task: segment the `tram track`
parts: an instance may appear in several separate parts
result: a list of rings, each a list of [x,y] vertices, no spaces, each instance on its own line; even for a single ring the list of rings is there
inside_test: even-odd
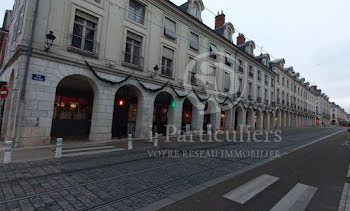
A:
[[[11,202],[27,199],[43,195],[61,191],[67,190],[94,184],[101,184],[110,180],[134,175],[167,167],[180,164],[183,162],[188,162],[188,160],[182,160],[177,162],[169,164],[159,166],[152,168],[145,169],[121,175],[106,178],[85,183],[74,185],[68,187],[60,188],[29,195],[23,197],[19,197],[7,200],[1,201],[0,204],[5,204]],[[240,162],[246,159],[240,159],[238,160],[224,160],[229,162],[229,163],[221,165],[216,166],[210,169],[206,169],[202,171],[194,173],[193,175],[189,175],[180,179],[172,181],[150,188],[138,192],[134,194],[130,194],[129,196],[122,197],[102,205],[96,205],[96,208],[100,208],[104,206],[107,206],[112,203],[112,204],[125,199],[144,193],[151,191],[155,189],[163,187],[186,179],[195,175],[198,175],[208,171],[216,169],[224,166],[229,165],[235,162]],[[202,150],[219,148],[224,147],[228,145],[232,145],[232,142],[227,144],[215,144],[215,146],[200,148],[197,150]],[[299,145],[299,142],[294,142],[294,141],[289,144],[280,147],[275,149],[287,148],[293,145]],[[59,174],[67,174],[67,172],[62,172]],[[199,159],[200,158],[195,158],[191,160]],[[186,150],[193,150],[192,148]],[[129,161],[125,163],[132,162],[133,161]],[[151,159],[150,157],[146,159]],[[94,207],[90,209],[95,209]],[[184,150],[186,149],[181,149]],[[117,165],[119,164],[114,164]]]
[[[38,179],[46,177],[55,177],[66,174],[73,174],[76,172],[93,170],[100,169],[131,163],[147,160],[154,159],[154,157],[147,156],[147,151],[153,149],[147,149],[137,152],[131,152],[138,154],[144,154],[144,156],[140,158],[122,161],[119,161],[106,164],[98,164],[90,166],[91,167],[72,169],[74,170],[63,171],[56,173],[47,174],[35,176],[30,177],[16,178],[9,180],[0,180],[0,185],[3,183],[8,183],[17,182],[23,180]],[[232,145],[241,146],[243,142],[225,142],[221,143],[211,142],[205,142],[206,146],[204,148],[202,142],[201,144],[197,143],[183,145],[179,146],[170,146],[158,148],[157,150],[176,150],[181,149],[182,151],[197,150],[205,150],[218,148]],[[97,158],[97,160],[106,160],[104,159],[112,160],[116,157],[121,156],[118,154],[111,156],[110,155],[115,153],[107,153],[102,157]],[[294,136],[296,133],[293,134],[288,134],[283,137],[287,138],[290,136]],[[84,157],[78,161],[72,161],[75,162],[81,162],[81,160],[86,160],[86,157]],[[90,158],[89,162],[95,163]],[[21,169],[19,172],[25,171],[25,169]],[[194,149],[193,147],[198,147],[198,149]],[[301,134],[303,132],[299,132],[298,134]],[[48,166],[53,164],[48,164]],[[18,172],[13,172],[16,173]]]

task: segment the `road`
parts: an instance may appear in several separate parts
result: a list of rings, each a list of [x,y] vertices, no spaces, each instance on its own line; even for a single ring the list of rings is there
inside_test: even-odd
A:
[[[303,210],[307,204],[306,210],[323,211],[329,210],[330,211],[338,210],[340,200],[347,174],[350,162],[350,147],[348,144],[350,137],[350,132],[343,132],[290,154],[286,156],[249,171],[220,184],[194,195],[186,199],[165,208],[162,210],[270,210],[299,183],[305,185],[310,186],[315,188],[316,192],[312,195],[314,191],[304,192],[303,199],[310,197],[312,199],[308,202],[304,200],[299,200],[299,205],[295,205],[300,207],[294,210]],[[266,189],[256,192],[254,196],[247,201],[241,199],[246,193],[239,187],[249,187],[245,185],[262,175],[270,175],[264,178],[274,178],[278,179],[277,181],[271,180]],[[264,179],[259,179],[256,184],[250,183],[255,189],[264,184]],[[228,199],[223,196],[230,192],[234,200]],[[288,206],[285,204],[277,210],[287,210]],[[289,197],[289,202],[293,203],[293,197]]]
[[[268,209],[279,200],[281,195],[292,188],[297,182],[319,188],[308,206],[317,210],[321,207],[328,207],[332,210],[340,199],[340,194],[349,164],[348,146],[340,146],[341,139],[349,138],[346,133],[339,134],[335,140],[330,138],[310,146],[315,152],[308,147],[259,167],[255,167],[267,161],[268,157],[200,157],[182,156],[196,150],[216,151],[231,150],[271,150],[283,154],[331,134],[339,132],[345,128],[336,127],[327,129],[320,128],[298,129],[283,131],[281,142],[205,143],[190,143],[160,148],[168,151],[167,156],[150,156],[150,149],[118,152],[76,157],[6,165],[0,164],[0,210],[133,210],[156,205],[160,208],[171,205],[163,209],[172,210],[210,210],[244,208],[258,210]],[[222,195],[262,174],[279,177],[279,180],[242,206],[236,204],[232,201],[222,198]],[[213,188],[201,191],[197,188],[209,183],[214,184]],[[179,156],[170,156],[169,150],[181,152]],[[235,175],[248,170],[250,167],[252,170],[234,177]],[[330,197],[328,192],[336,193]]]

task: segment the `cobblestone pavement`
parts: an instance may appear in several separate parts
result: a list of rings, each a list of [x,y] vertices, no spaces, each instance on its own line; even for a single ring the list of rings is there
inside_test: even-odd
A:
[[[216,143],[182,143],[175,146],[132,151],[126,151],[70,158],[65,158],[58,160],[54,159],[36,162],[20,163],[6,165],[0,164],[0,210],[124,210],[132,210],[140,208],[159,200],[219,177],[238,170],[268,158],[247,157],[243,158],[235,157],[189,157],[183,156],[173,157],[169,156],[153,157],[148,155],[151,150],[176,150],[183,154],[199,150],[207,150],[207,152],[214,150],[277,150],[282,153],[343,129],[339,127],[331,128],[316,128],[287,130],[282,133],[283,138],[281,142],[258,143],[252,142],[234,143],[230,142]]]

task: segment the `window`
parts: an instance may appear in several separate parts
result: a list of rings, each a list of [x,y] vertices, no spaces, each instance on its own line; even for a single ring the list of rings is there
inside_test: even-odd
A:
[[[225,71],[224,78],[224,92],[229,92],[230,88],[230,74],[226,72]]]
[[[96,44],[95,40],[97,27],[97,18],[91,16],[85,13],[78,11],[77,10],[74,21],[74,25],[72,39],[72,47],[91,52],[96,52]]]
[[[199,50],[199,36],[196,34],[192,32],[191,31],[190,38],[190,48],[197,51]]]
[[[162,75],[172,77],[173,71],[173,65],[174,55],[174,51],[168,48],[164,47],[163,49],[162,64],[161,73]]]
[[[266,88],[264,91],[264,97],[266,103],[268,99],[268,90]]]
[[[250,65],[249,66],[249,77],[253,77],[252,78],[254,77],[253,71],[253,67]]]
[[[238,94],[241,94],[242,92],[243,87],[241,86],[243,86],[243,82],[242,78],[239,78],[238,81],[239,82],[238,85]]]
[[[188,71],[189,71],[188,74],[188,82],[194,84],[196,84],[197,80],[196,82],[197,68],[197,61],[192,58],[189,58],[189,61],[191,66]]]
[[[198,19],[200,19],[200,11],[199,6],[197,2],[194,2],[193,5],[192,11],[192,15]]]
[[[268,76],[265,75],[265,82],[264,80],[265,85],[268,85],[268,80],[269,80]]]
[[[130,19],[135,21],[141,24],[145,23],[144,22],[145,5],[144,7],[144,5],[135,0],[130,0],[129,7],[129,11],[128,16]]]
[[[274,102],[275,98],[274,100],[275,95],[274,97],[274,93],[275,92],[271,91],[271,97],[270,95],[271,99],[272,102]]]
[[[225,38],[230,41],[232,40],[232,32],[230,28],[228,27],[226,27],[226,29],[224,33]]]
[[[230,53],[226,53],[225,58],[225,63],[226,65],[231,67],[234,63],[234,61],[231,54]]]
[[[257,86],[257,94],[258,98],[262,99],[261,98],[261,87],[259,86]]]
[[[252,83],[249,83],[248,86],[248,99],[252,99]]]
[[[165,18],[164,27],[164,34],[168,37],[172,39],[176,39],[177,38],[176,33],[176,23],[173,21],[167,18]]]
[[[280,83],[280,76],[278,74],[276,78],[277,78],[277,83]]]
[[[130,32],[128,32],[127,37],[125,53],[125,57],[124,62],[134,65],[139,66],[141,66],[142,62],[141,51],[142,37]]]
[[[214,89],[215,89],[216,73],[216,68],[212,66],[209,66],[208,72],[207,75],[207,84],[209,88]]]
[[[261,71],[258,71],[258,81],[261,81]]]
[[[287,79],[287,88],[289,88],[289,81]]]
[[[282,81],[282,85],[285,86],[285,78],[283,76]]]
[[[215,45],[211,44],[210,45],[209,49],[210,51],[210,56],[209,54],[210,58],[211,58],[215,60],[217,59],[217,53],[216,55],[217,50],[217,47]]]
[[[274,79],[271,78],[271,87],[274,87],[275,86]]]
[[[238,70],[243,73],[244,72],[243,65],[243,61],[239,59],[239,66]]]

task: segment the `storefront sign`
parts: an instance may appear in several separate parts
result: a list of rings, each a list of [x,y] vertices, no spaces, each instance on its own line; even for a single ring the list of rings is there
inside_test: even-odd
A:
[[[45,81],[45,76],[43,75],[36,74],[32,74],[32,80],[41,81]]]

